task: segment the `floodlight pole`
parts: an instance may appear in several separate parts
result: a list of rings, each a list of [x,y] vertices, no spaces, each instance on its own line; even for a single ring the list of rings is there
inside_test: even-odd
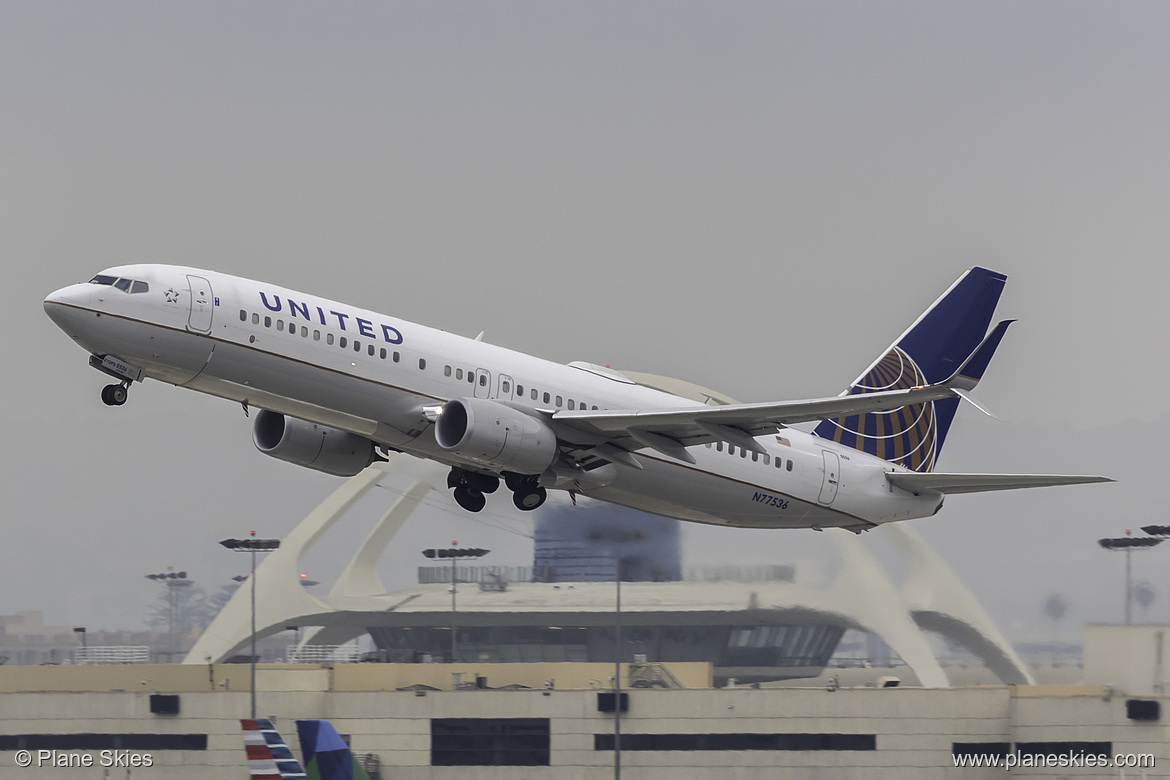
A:
[[[256,539],[256,531],[251,531],[249,537],[245,539],[229,539],[221,541],[221,545],[228,549],[238,551],[249,551],[251,555],[251,591],[250,596],[251,606],[250,669],[250,710],[252,720],[256,719],[256,668],[257,662],[256,643],[256,555],[258,550],[269,551],[279,548],[281,542],[276,539]]]
[[[616,585],[615,616],[615,659],[614,692],[613,727],[614,735],[614,780],[621,780],[621,697],[622,693],[621,684],[622,627],[621,612],[621,588],[622,576],[620,555],[615,555]]]
[[[1125,595],[1125,625],[1132,625],[1132,575],[1131,552],[1135,549],[1148,549],[1161,543],[1163,538],[1152,538],[1156,535],[1166,535],[1159,533],[1162,528],[1154,526],[1148,526],[1142,529],[1152,536],[1135,538],[1131,536],[1131,531],[1126,529],[1126,537],[1099,539],[1098,544],[1103,548],[1111,551],[1124,550],[1126,557]]]
[[[457,659],[457,629],[456,618],[457,558],[479,558],[489,553],[489,550],[478,548],[456,549],[457,541],[452,541],[450,549],[442,548],[438,549],[434,548],[423,550],[421,554],[430,559],[439,559],[449,557],[451,561],[451,623],[450,652],[449,663],[455,663]]]

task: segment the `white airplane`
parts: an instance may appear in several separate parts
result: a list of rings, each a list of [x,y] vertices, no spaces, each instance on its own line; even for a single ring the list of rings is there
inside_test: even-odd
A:
[[[257,410],[253,432],[254,446],[267,455],[335,475],[352,476],[380,458],[379,451],[397,450],[452,466],[448,482],[460,506],[477,513],[503,480],[521,511],[542,505],[550,487],[687,521],[744,527],[868,530],[883,523],[932,515],[941,508],[945,494],[1109,481],[1101,476],[945,474],[933,470],[961,397],[978,382],[1011,321],[987,331],[1006,276],[972,267],[839,397],[769,403],[726,403],[711,392],[668,393],[606,367],[580,362],[565,365],[281,287],[200,269],[162,265],[128,265],[106,269],[89,281],[52,292],[43,302],[49,317],[91,355],[90,364],[118,380],[101,391],[106,405],[121,406],[132,383],[150,378],[225,398]],[[811,434],[788,426],[820,420]]]

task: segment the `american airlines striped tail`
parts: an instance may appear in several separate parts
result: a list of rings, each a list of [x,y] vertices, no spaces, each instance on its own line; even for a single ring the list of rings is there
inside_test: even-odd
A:
[[[841,395],[855,395],[943,384],[960,391],[975,388],[1011,321],[1001,321],[989,335],[988,330],[1007,276],[984,268],[973,267],[962,276]],[[889,411],[877,411],[824,420],[814,429],[816,435],[857,449],[921,473],[933,472],[960,400],[957,396],[915,404]]]
[[[268,719],[240,719],[251,780],[307,780],[306,772]]]

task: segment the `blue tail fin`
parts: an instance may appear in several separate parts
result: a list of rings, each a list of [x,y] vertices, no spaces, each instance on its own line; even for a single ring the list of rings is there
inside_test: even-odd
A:
[[[877,360],[849,387],[848,395],[941,383],[955,376],[961,389],[971,389],[981,376],[1008,325],[1002,322],[990,336],[986,334],[1007,277],[1003,274],[977,267],[968,270]],[[877,456],[919,472],[932,472],[959,403],[958,397],[887,411],[821,421],[814,431],[817,435]]]
[[[297,728],[306,770],[309,780],[370,780],[368,773],[362,768],[357,759],[329,721],[325,720],[297,720]]]

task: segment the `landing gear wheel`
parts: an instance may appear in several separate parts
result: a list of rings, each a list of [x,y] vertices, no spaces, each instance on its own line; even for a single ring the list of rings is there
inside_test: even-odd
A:
[[[486,499],[483,493],[461,485],[454,490],[454,497],[457,503],[464,509],[470,512],[479,512],[486,506]]]
[[[470,489],[486,494],[491,494],[498,490],[500,482],[499,477],[471,472],[465,472],[465,482]]]
[[[516,490],[513,495],[513,500],[516,507],[523,511],[531,511],[541,506],[545,501],[547,497],[547,492],[545,488],[536,485],[536,487]]]
[[[128,396],[128,392],[125,386],[120,384],[112,384],[104,387],[101,392],[101,399],[106,405],[113,406],[122,406],[126,401]]]

